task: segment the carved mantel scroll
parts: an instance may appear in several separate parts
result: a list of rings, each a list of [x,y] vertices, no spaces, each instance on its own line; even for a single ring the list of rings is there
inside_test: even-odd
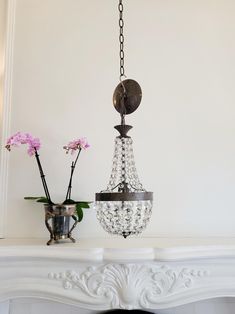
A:
[[[92,300],[93,298],[103,300],[110,305],[110,308],[132,309],[137,308],[153,308],[155,303],[161,298],[172,294],[181,292],[192,287],[200,278],[208,275],[207,270],[199,270],[187,268],[171,268],[166,265],[160,266],[153,264],[139,264],[130,263],[126,264],[106,264],[98,267],[92,266],[87,267],[86,270],[80,273],[76,271],[70,270],[58,273],[49,272],[49,279],[59,280],[66,290],[75,289],[80,293],[84,294]]]

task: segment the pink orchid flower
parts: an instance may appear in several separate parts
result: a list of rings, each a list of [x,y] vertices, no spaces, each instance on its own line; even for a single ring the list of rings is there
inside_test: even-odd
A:
[[[17,133],[8,138],[6,146],[6,147],[10,152],[12,147],[18,147],[22,144],[28,144],[28,149],[27,151],[30,156],[36,155],[35,154],[35,150],[39,150],[41,145],[39,139],[34,137],[28,133],[17,132]]]
[[[69,142],[66,146],[62,147],[66,150],[66,153],[69,153],[70,150],[71,154],[73,154],[79,149],[83,149],[85,150],[90,147],[89,143],[87,142],[86,138],[80,138]]]

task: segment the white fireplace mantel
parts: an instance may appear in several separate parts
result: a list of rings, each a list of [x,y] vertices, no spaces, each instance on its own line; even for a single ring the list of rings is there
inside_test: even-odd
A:
[[[108,239],[81,239],[75,244],[70,243],[56,244],[49,247],[45,245],[46,240],[14,239],[0,240],[0,301],[23,297],[41,298],[72,305],[92,310],[103,310],[115,308],[131,309],[135,308],[152,309],[163,309],[211,298],[220,297],[235,297],[235,239],[219,238],[196,239],[188,238],[178,239],[156,238],[139,238],[125,239],[110,238]]]

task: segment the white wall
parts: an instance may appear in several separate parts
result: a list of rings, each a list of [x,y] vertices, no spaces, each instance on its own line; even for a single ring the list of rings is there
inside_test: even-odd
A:
[[[0,108],[2,108],[2,95],[3,81],[4,63],[4,42],[5,26],[5,22],[6,10],[5,5],[6,7],[6,1],[4,0],[0,0]],[[0,112],[2,111],[1,109]]]
[[[4,68],[5,62],[4,57],[5,47],[4,43],[5,43],[6,21],[6,1],[4,0],[0,0],[0,125],[2,125],[2,121],[3,103],[3,95],[4,75]],[[0,139],[1,137],[1,130],[2,130],[0,126]],[[1,148],[0,150],[1,152]]]
[[[4,47],[5,32],[6,18],[6,1],[4,0],[0,0],[0,122],[2,119],[2,114],[3,96],[3,85],[4,67]]]
[[[0,238],[4,237],[5,221],[6,216],[4,211],[7,200],[7,189],[6,187],[7,169],[4,162],[8,159],[4,155],[3,141],[2,140],[4,131],[3,124],[4,123],[6,124],[4,117],[5,116],[3,111],[4,107],[3,105],[4,99],[4,92],[6,94],[6,90],[4,91],[4,81],[6,66],[5,49],[6,37],[6,33],[7,9],[6,0],[0,0],[0,145],[0,202]],[[5,167],[5,172],[4,170]]]
[[[235,4],[234,0],[130,0],[125,2],[126,70],[129,77],[138,80],[143,90],[143,100],[140,108],[126,120],[135,127],[131,133],[133,138],[137,167],[141,179],[147,189],[153,190],[155,199],[152,220],[144,236],[235,236],[235,104],[235,22],[234,18]],[[41,156],[51,192],[55,200],[63,200],[68,179],[70,159],[61,148],[70,139],[83,135],[87,137],[92,145],[90,150],[81,155],[74,182],[74,198],[93,200],[95,192],[105,188],[110,172],[115,132],[112,127],[120,121],[118,115],[112,106],[112,93],[118,82],[118,53],[117,0],[17,0],[14,50],[11,133],[21,130],[30,132],[41,138],[43,144]],[[34,159],[27,156],[24,148],[10,153],[7,232],[8,237],[47,237],[43,219],[43,211],[40,205],[23,201],[24,195],[42,195],[43,191]],[[77,230],[79,237],[106,236],[96,220],[94,211],[87,210],[84,221]]]

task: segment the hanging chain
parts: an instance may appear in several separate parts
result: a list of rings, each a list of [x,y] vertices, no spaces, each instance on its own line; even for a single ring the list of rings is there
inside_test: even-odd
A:
[[[119,0],[118,11],[119,9],[119,30],[120,28],[119,36],[120,50],[119,54],[120,58],[120,81],[122,81],[122,78],[125,77],[124,60],[124,37],[123,30],[124,26],[123,13],[123,5],[122,0]]]

